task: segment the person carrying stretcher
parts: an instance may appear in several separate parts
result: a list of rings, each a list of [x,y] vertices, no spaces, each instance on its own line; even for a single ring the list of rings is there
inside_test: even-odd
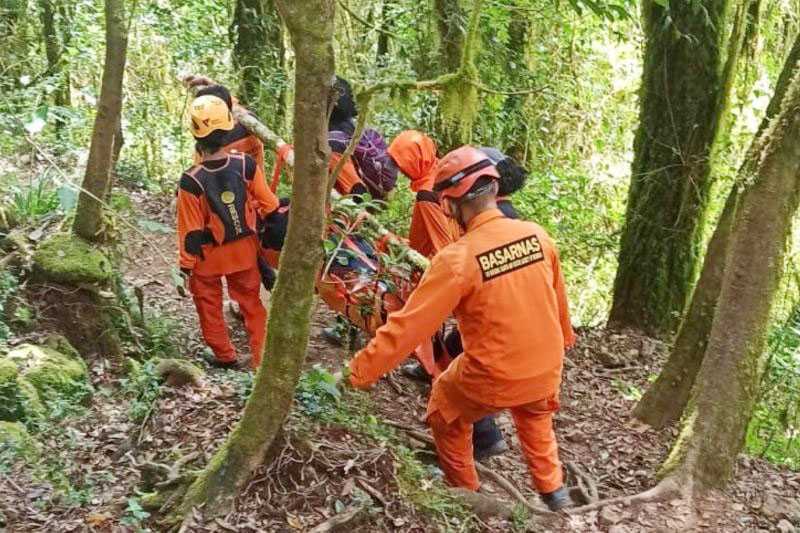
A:
[[[433,192],[434,180],[434,171],[438,162],[436,145],[430,137],[418,131],[408,130],[397,135],[388,148],[389,153],[401,172],[409,178],[411,190],[416,194],[412,215],[408,240],[409,246],[429,258],[433,257],[437,252],[459,238],[461,231],[456,222],[445,215],[439,203],[437,193]],[[509,449],[493,417],[491,414],[475,422],[472,435],[474,456],[476,460],[483,460],[503,453]],[[463,352],[457,327],[441,340],[449,357],[454,358]],[[419,362],[410,362],[401,369],[406,376],[422,381],[430,381],[431,377]],[[456,342],[447,343],[451,339]]]
[[[257,259],[259,243],[255,232],[259,221],[279,208],[278,199],[267,187],[261,166],[248,154],[226,151],[226,143],[236,126],[229,105],[218,96],[207,94],[194,98],[189,110],[191,130],[201,160],[181,175],[177,195],[177,230],[180,269],[192,294],[205,341],[214,353],[213,365],[232,367],[238,364],[235,348],[231,343],[223,316],[222,280],[225,276],[230,297],[238,303],[248,332],[251,354],[251,367],[258,367],[263,346],[267,313],[259,297],[260,277]]]
[[[392,314],[367,346],[354,357],[344,374],[354,388],[366,389],[404,360],[424,339],[431,337],[449,315],[454,312],[463,338],[464,351],[433,383],[427,415],[446,482],[475,492],[480,487],[472,452],[472,424],[481,418],[506,409],[510,410],[535,487],[551,510],[558,510],[572,504],[564,486],[552,416],[557,409],[564,353],[576,341],[569,319],[567,300],[556,247],[544,229],[533,223],[509,219],[496,208],[499,173],[482,151],[466,145],[446,155],[437,166],[433,189],[440,194],[443,210],[465,230],[465,235],[436,254],[423,278],[402,309]]]

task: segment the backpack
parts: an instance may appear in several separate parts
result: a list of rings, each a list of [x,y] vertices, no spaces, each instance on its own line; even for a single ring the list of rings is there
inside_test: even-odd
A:
[[[396,165],[389,154],[387,145],[380,133],[368,127],[363,133],[353,153],[352,159],[355,168],[364,184],[373,197],[379,199],[385,199],[387,195],[396,185],[398,170]],[[344,153],[351,139],[351,135],[343,131],[335,130],[329,132],[329,145],[333,151],[340,154]]]
[[[245,180],[245,156],[230,154],[229,163],[217,170],[209,170],[201,165],[197,165],[185,173],[199,186],[205,196],[210,212],[207,229],[211,234],[214,244],[226,244],[254,234],[255,220],[255,212],[248,204],[247,188]],[[241,170],[236,168],[239,161],[241,162]]]

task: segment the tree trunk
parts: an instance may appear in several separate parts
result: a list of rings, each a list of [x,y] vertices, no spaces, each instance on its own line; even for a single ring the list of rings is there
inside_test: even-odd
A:
[[[456,78],[446,85],[439,99],[437,120],[439,125],[439,146],[444,151],[448,151],[458,146],[471,142],[474,120],[477,115],[479,103],[477,84],[479,76],[475,61],[481,40],[480,15],[484,0],[472,0],[469,20],[465,30],[462,21],[464,12],[456,0],[436,0],[437,22],[440,30],[442,63],[446,68],[445,72],[453,72],[457,74]],[[453,62],[455,53],[459,54],[457,62]]]
[[[634,145],[634,160],[624,228],[622,234],[610,324],[616,327],[633,327],[653,335],[669,335],[676,328],[687,304],[697,272],[703,225],[711,188],[710,161],[731,83],[725,79],[725,34],[729,0],[701,0],[701,6],[682,0],[670,0],[668,11],[654,0],[644,0],[644,13],[646,42],[641,93],[640,122]]]
[[[394,26],[392,17],[394,16],[393,7],[395,4],[395,0],[383,0],[381,7],[381,12],[380,31],[377,42],[376,60],[377,66],[385,66],[388,64],[389,50],[389,34]]]
[[[106,40],[106,49],[101,91],[94,126],[86,170],[78,202],[73,229],[78,236],[90,241],[102,240],[103,227],[102,204],[106,199],[111,187],[112,177],[112,165],[117,127],[120,118],[122,102],[122,89],[127,50],[128,26],[126,21],[124,0],[105,0]]]
[[[688,312],[681,325],[669,358],[656,381],[646,392],[634,410],[634,416],[655,427],[663,427],[678,420],[685,408],[705,353],[721,288],[733,220],[740,194],[739,187],[744,184],[755,174],[765,139],[763,133],[778,112],[789,87],[794,72],[793,68],[800,60],[800,37],[797,38],[786,62],[787,67],[782,72],[776,84],[776,88],[752,145],[739,172],[738,182],[731,191],[715,231],[710,241],[701,273]]]
[[[531,31],[531,17],[529,11],[523,11],[515,14],[509,24],[508,35],[507,53],[504,61],[507,79],[510,87],[519,88],[527,86],[530,72],[528,61],[527,47]],[[527,95],[508,95],[503,105],[505,121],[509,125],[509,129],[503,136],[512,143],[506,146],[506,152],[518,161],[524,162],[527,153],[528,135],[528,125],[524,113],[524,105],[528,97]]]
[[[231,32],[234,48],[233,59],[235,68],[240,72],[239,96],[242,103],[267,117],[271,124],[283,124],[286,114],[286,74],[284,62],[285,55],[282,24],[280,17],[276,9],[274,0],[237,0]]]
[[[745,432],[753,409],[764,368],[767,329],[774,296],[782,274],[788,238],[800,198],[800,71],[796,71],[778,115],[763,135],[757,171],[752,177],[752,183],[742,192],[734,221],[719,299],[706,352],[679,437],[662,471],[699,489],[722,487],[732,476],[736,458],[744,443]]]
[[[438,60],[439,68],[437,74],[455,72],[459,69],[464,48],[467,22],[465,12],[459,0],[434,0],[434,12],[439,39],[438,48]],[[461,134],[458,122],[447,116],[447,109],[448,105],[455,107],[459,105],[459,95],[449,91],[444,91],[439,98],[439,108],[436,123],[436,135],[440,149],[445,152],[461,144]]]
[[[296,57],[294,123],[296,161],[288,233],[281,257],[281,267],[271,306],[266,350],[241,420],[184,497],[181,512],[186,515],[194,506],[205,504],[204,511],[207,515],[217,515],[229,509],[236,495],[263,460],[271,444],[281,428],[293,402],[294,391],[303,366],[309,334],[315,282],[323,255],[322,238],[324,229],[329,149],[327,139],[327,120],[333,88],[334,72],[333,34],[334,0],[277,0],[277,4],[290,32]]]
[[[69,107],[71,102],[69,75],[68,70],[64,68],[64,48],[68,43],[71,31],[70,22],[67,17],[68,11],[65,6],[56,6],[53,0],[39,0],[40,19],[42,24],[42,32],[48,67],[48,75],[57,77],[58,86],[54,94],[54,104],[59,107]],[[56,118],[55,125],[58,130],[62,129],[64,125],[63,119]],[[61,17],[60,24],[56,17]]]

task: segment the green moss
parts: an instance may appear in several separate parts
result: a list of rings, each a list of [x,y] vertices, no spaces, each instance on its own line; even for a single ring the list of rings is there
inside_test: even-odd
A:
[[[8,353],[7,358],[15,363],[22,376],[33,385],[42,397],[50,400],[54,393],[72,400],[80,401],[90,389],[88,370],[85,363],[73,349],[66,354],[47,347],[25,344]]]
[[[81,239],[70,234],[57,234],[50,237],[41,243],[34,254],[34,274],[38,279],[71,285],[83,283],[101,284],[109,282],[113,274],[110,261],[103,252]]]
[[[200,382],[205,374],[202,369],[187,360],[170,358],[160,360],[156,366],[155,370],[156,374],[170,386],[182,386],[188,384],[196,384]]]
[[[44,411],[38,392],[32,384],[20,375],[16,364],[7,358],[0,358],[0,420],[12,422],[26,421],[41,417]]]
[[[23,424],[16,422],[0,421],[0,457],[5,457],[8,452],[14,457],[20,458],[28,462],[35,461],[39,456],[41,451],[39,445],[30,435]]]

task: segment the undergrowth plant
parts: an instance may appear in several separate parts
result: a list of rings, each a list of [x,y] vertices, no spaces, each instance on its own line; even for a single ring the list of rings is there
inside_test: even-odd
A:
[[[351,432],[365,436],[390,449],[396,463],[398,488],[405,499],[416,508],[432,516],[451,530],[466,531],[477,529],[475,518],[462,503],[446,489],[441,480],[441,474],[438,469],[421,461],[415,452],[409,449],[406,443],[394,428],[382,422],[374,415],[376,411],[368,395],[358,391],[348,390],[343,392],[336,386],[334,375],[317,366],[302,376],[295,396],[304,414],[321,422],[345,427]]]
[[[784,464],[794,469],[800,469],[800,389],[800,308],[796,307],[785,322],[781,324],[770,333],[768,347],[769,353],[768,368],[761,386],[760,397],[749,426],[746,441],[748,452],[778,464]]]
[[[152,409],[154,404],[158,397],[160,389],[159,379],[155,371],[156,364],[152,359],[141,363],[129,359],[129,369],[128,376],[120,381],[122,393],[129,403],[128,408],[129,418],[134,422],[141,422]]]

